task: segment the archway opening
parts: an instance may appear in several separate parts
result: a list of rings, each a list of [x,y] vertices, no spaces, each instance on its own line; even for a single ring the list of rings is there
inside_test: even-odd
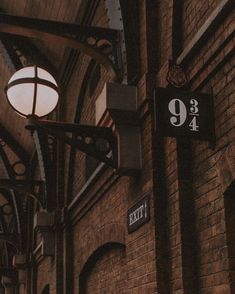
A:
[[[121,244],[115,243],[109,243],[99,248],[92,254],[83,268],[79,278],[79,294],[86,294],[91,293],[96,294],[101,293],[121,293],[125,288],[125,284],[126,280],[124,267],[126,263],[125,246]]]

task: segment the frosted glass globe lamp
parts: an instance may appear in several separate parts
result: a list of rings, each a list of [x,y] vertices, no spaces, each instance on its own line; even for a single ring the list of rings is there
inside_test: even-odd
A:
[[[29,66],[19,70],[13,74],[8,83],[6,89],[5,89],[8,101],[12,108],[20,115],[29,118],[40,118],[46,116],[52,112],[57,106],[59,97],[58,92],[58,87],[56,82],[52,75],[45,70],[39,67],[35,66]]]

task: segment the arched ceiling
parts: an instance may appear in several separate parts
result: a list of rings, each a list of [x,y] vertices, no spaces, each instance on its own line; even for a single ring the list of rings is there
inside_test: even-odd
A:
[[[78,51],[59,44],[56,44],[50,41],[44,41],[16,36],[0,33],[0,140],[0,179],[20,180],[28,180],[30,173],[30,163],[35,153],[35,145],[30,133],[25,130],[25,119],[17,115],[11,108],[6,99],[4,89],[11,75],[18,69],[28,64],[34,63],[42,66],[47,69],[54,75],[65,90],[73,70],[74,65],[78,55]],[[56,1],[52,0],[0,0],[0,12],[20,16],[71,23],[91,25],[95,11],[101,2],[105,11],[104,3],[99,0],[91,0],[87,1],[77,0],[60,0]],[[24,208],[22,204],[25,200],[25,196],[18,191],[8,190],[0,184],[0,255],[2,255],[4,260],[11,257],[16,249],[20,251],[22,246],[21,241],[22,225],[22,221],[24,213]],[[107,46],[102,49],[108,51]],[[8,215],[5,211],[9,211]],[[14,241],[12,244],[12,237]]]
[[[29,164],[35,152],[35,145],[29,132],[25,131],[25,119],[17,115],[10,107],[6,99],[4,89],[11,75],[18,69],[30,63],[36,63],[47,68],[59,80],[63,75],[66,60],[69,56],[68,51],[69,49],[63,46],[49,42],[45,42],[4,34],[0,34],[0,179],[20,180],[28,179],[29,171]],[[12,256],[22,250],[22,227],[24,219],[24,207],[25,196],[18,191],[10,190],[0,186],[0,268],[10,268],[12,265]],[[45,19],[50,20],[64,21],[73,23],[77,21],[82,1],[74,0],[63,1],[15,0],[1,0],[0,5],[0,12],[14,15]]]
[[[27,56],[21,58],[24,65],[31,61],[31,57],[35,58],[40,53],[40,58],[38,58],[37,62],[42,64],[46,62],[48,68],[48,62],[51,63],[49,67],[54,69],[54,71],[60,72],[62,63],[66,48],[62,46],[58,46],[53,43],[33,40],[21,40],[24,38],[12,38],[12,36],[3,35],[1,39],[2,41],[0,48],[0,105],[0,125],[4,126],[10,133],[21,145],[27,152],[31,153],[34,147],[29,134],[24,130],[25,120],[14,113],[6,101],[5,96],[4,89],[9,79],[16,69],[17,63],[12,61],[12,55],[10,49],[17,44],[17,49],[19,53]],[[22,16],[62,21],[73,22],[76,20],[81,2],[73,0],[69,1],[26,1],[22,0],[14,1],[3,0],[0,4],[0,11],[5,13]],[[26,42],[31,43],[30,50],[27,50],[29,45],[25,46]]]

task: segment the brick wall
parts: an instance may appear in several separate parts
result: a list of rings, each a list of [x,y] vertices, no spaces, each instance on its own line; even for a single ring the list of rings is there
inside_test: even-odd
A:
[[[116,291],[131,293],[156,293],[156,287],[154,225],[154,214],[152,197],[151,160],[151,120],[149,115],[142,121],[143,161],[143,170],[140,176],[136,178],[118,177],[109,169],[98,177],[98,180],[85,192],[80,194],[80,204],[87,212],[81,216],[74,216],[73,250],[74,254],[73,258],[74,280],[73,278],[74,290],[76,293],[79,288],[79,280],[84,277],[83,271],[85,271],[87,262],[94,257],[97,261],[91,264],[85,288],[93,289],[95,282],[97,294],[101,291],[118,292]],[[150,194],[151,200],[151,218],[150,222],[132,234],[127,234],[127,210],[137,202],[146,192]],[[94,122],[94,101],[102,88],[99,84],[95,97],[86,96],[82,116],[82,121],[87,123]],[[110,248],[110,250],[103,251],[102,255],[98,254],[99,249],[104,247],[109,243],[118,243],[125,247],[121,249]],[[79,169],[76,173],[75,185],[78,193],[84,183],[81,181]],[[140,82],[139,90],[140,94],[146,87],[145,83]],[[140,106],[145,97],[139,96]],[[97,16],[96,18],[101,20],[106,18]],[[103,277],[98,279],[102,273],[106,273]],[[89,199],[86,206],[85,199]],[[141,36],[145,39],[144,32]],[[85,164],[80,161],[80,166]],[[116,274],[114,278],[113,274],[115,270]],[[77,214],[72,211],[72,215]],[[117,264],[113,264],[116,259]]]
[[[186,193],[186,197],[191,199],[192,216],[190,218],[195,223],[194,243],[188,241],[182,229],[185,225],[185,217],[181,211],[181,188],[183,184],[180,180],[179,158],[181,145],[174,139],[165,139],[165,157],[164,161],[166,181],[165,186],[166,205],[162,207],[167,211],[161,215],[167,217],[167,233],[165,237],[161,232],[166,248],[165,253],[168,257],[168,262],[160,261],[157,265],[158,275],[162,275],[161,262],[165,267],[164,278],[170,282],[168,288],[158,280],[158,292],[163,293],[180,293],[184,291],[206,293],[230,293],[234,287],[229,282],[231,265],[228,258],[227,241],[228,234],[226,217],[231,226],[232,213],[230,208],[226,214],[226,207],[224,201],[224,189],[222,181],[216,169],[215,164],[228,145],[232,144],[234,137],[233,109],[234,87],[229,83],[235,79],[232,71],[234,61],[230,53],[234,45],[230,35],[233,29],[231,21],[234,16],[234,11],[229,13],[226,18],[222,20],[211,34],[204,40],[203,44],[188,61],[185,68],[188,75],[191,80],[189,85],[192,90],[210,93],[212,87],[214,95],[216,135],[216,148],[212,150],[207,142],[193,141],[191,146],[192,150],[192,169],[187,172],[192,174],[192,193]],[[189,46],[191,41],[194,42],[195,35],[220,2],[213,1],[210,3],[190,1],[184,1],[183,10],[182,50]],[[195,267],[195,277],[198,290],[194,288],[188,291],[186,267],[190,257],[186,255],[189,250],[195,258],[190,267]],[[159,69],[157,85],[163,86],[167,71],[167,63]],[[164,50],[161,60],[171,59],[171,51]],[[155,195],[159,200],[164,201],[162,197]],[[164,35],[159,41],[165,42]],[[163,46],[171,46],[169,42]],[[231,58],[226,63],[226,57]]]
[[[217,145],[215,149],[211,149],[208,142],[195,141],[185,145],[193,151],[185,150],[192,164],[186,166],[190,169],[188,178],[182,166],[184,152],[180,141],[169,138],[162,139],[163,153],[157,154],[156,149],[152,150],[152,118],[147,110],[142,121],[142,142],[143,170],[138,178],[120,178],[113,174],[111,169],[105,169],[90,186],[83,190],[86,180],[82,171],[85,167],[85,156],[77,152],[75,167],[75,175],[73,187],[73,197],[80,206],[80,211],[74,203],[71,209],[73,250],[72,264],[73,268],[73,291],[77,292],[85,280],[83,287],[91,292],[112,291],[115,282],[120,292],[135,293],[198,293],[232,293],[230,281],[232,276],[230,272],[231,262],[230,253],[233,249],[232,245],[228,247],[228,237],[233,241],[233,234],[231,230],[232,214],[228,204],[230,198],[224,198],[220,180],[215,165],[221,150],[233,141],[233,86],[233,69],[232,58],[228,62],[224,61],[233,48],[231,22],[233,16],[231,12],[220,23],[199,49],[187,62],[185,69],[190,81],[189,86],[192,91],[210,92],[212,86],[214,94]],[[173,1],[162,1],[156,14],[159,18],[156,29],[160,32],[159,39],[161,47],[158,53],[158,72],[156,78],[156,86],[166,86],[166,76],[168,68],[168,60],[172,58],[172,29]],[[182,51],[194,41],[195,35],[218,5],[216,1],[206,3],[191,1],[190,3],[185,1],[183,7]],[[141,61],[141,77],[138,86],[140,108],[145,103],[146,93],[151,94],[148,67],[145,61],[151,62],[147,49],[151,38],[146,22],[148,4],[141,2],[139,6],[140,19]],[[146,191],[151,197],[151,218],[150,222],[132,234],[127,234],[126,223],[126,212]],[[102,88],[103,82],[98,86],[96,95],[90,97],[88,91],[85,97],[81,118],[84,123],[94,123],[94,101]],[[164,185],[163,194],[159,195],[159,190],[154,188],[159,184],[152,178],[159,175],[158,165],[153,166],[152,159],[156,162],[158,155],[163,162]],[[107,19],[100,4],[95,19],[96,25],[107,26]],[[75,78],[85,72],[88,59],[80,58],[80,73],[75,73]],[[73,101],[67,109],[67,118],[71,117],[76,101]],[[108,243],[119,244],[121,248],[110,247],[106,247]],[[69,90],[71,94],[77,90],[72,82]],[[158,202],[163,200],[164,206]],[[164,252],[164,257],[158,256]],[[103,81],[107,78],[103,75]]]
[[[93,266],[91,270],[87,274],[85,278],[84,276],[85,281],[80,281],[85,284],[84,286],[86,293],[98,293],[102,292],[111,293],[120,293],[125,291],[126,287],[125,288],[126,282],[126,275],[124,270],[125,260],[125,254],[124,250],[117,248],[118,249],[114,248],[110,249],[106,249],[106,252],[100,256],[98,260],[93,262]]]
[[[50,286],[50,290],[52,293],[56,293],[56,280],[55,273],[56,275],[55,266],[55,261],[54,261],[50,258],[45,258],[40,264],[39,262],[37,273],[36,271],[37,280],[36,293],[42,293],[43,290],[45,286],[49,284]]]
[[[184,37],[183,40],[184,45],[187,45],[189,42],[198,31],[205,22],[212,12],[217,6],[217,5],[221,3],[221,1],[216,0],[212,1],[208,0],[209,1],[191,1],[185,0],[187,1],[183,1],[183,27],[182,32]]]
[[[234,11],[220,24],[214,34],[208,38],[204,46],[198,54],[189,67],[189,73],[197,72],[199,68],[204,68],[194,81],[193,88],[200,87],[200,91],[209,92],[212,86],[214,95],[215,113],[216,145],[214,150],[209,147],[208,143],[198,142],[193,143],[194,181],[196,220],[198,250],[199,278],[200,288],[203,293],[230,293],[232,290],[229,285],[229,262],[227,248],[227,241],[226,222],[225,218],[226,210],[221,179],[215,168],[215,163],[218,159],[220,155],[220,149],[224,149],[227,145],[232,144],[234,136],[233,125],[233,119],[234,113],[232,105],[234,102],[234,86],[232,89],[230,84],[234,79],[234,73],[232,73],[232,64],[234,64],[234,58],[231,59],[220,68],[218,68],[218,64],[223,62],[226,57],[234,46],[229,37],[229,33],[232,25],[231,21],[234,16]],[[211,79],[205,80],[211,73]],[[210,63],[207,62],[210,57]]]
[[[181,8],[174,0],[150,1],[138,1],[138,16],[134,20],[138,37],[136,44],[140,41],[140,72],[134,83],[137,87],[141,130],[143,167],[138,176],[126,177],[117,175],[113,169],[100,164],[89,179],[86,174],[86,155],[69,147],[59,146],[58,188],[54,190],[57,203],[55,211],[56,253],[54,258],[43,258],[34,269],[36,278],[33,284],[38,293],[49,283],[51,293],[125,293],[136,294],[140,293],[179,294],[231,294],[235,291],[234,264],[234,183],[234,120],[235,115],[234,100],[234,9],[231,1],[195,1],[183,1]],[[213,90],[214,101],[216,145],[212,146],[211,142],[170,138],[164,138],[154,130],[153,87],[168,87],[166,78],[169,67],[168,61],[174,57],[188,76],[188,90],[209,93]],[[87,124],[95,124],[95,102],[109,76],[101,66],[101,78],[93,94],[89,90],[89,79],[94,71],[87,71],[92,63],[91,57],[50,44],[42,44],[38,47],[50,58],[56,59],[55,68],[64,68],[64,75],[59,75],[63,84],[62,92],[63,96],[57,116],[66,121]],[[82,16],[77,13],[81,1],[70,1],[70,5],[61,1],[38,2],[22,1],[17,11],[13,1],[2,0],[2,7],[11,12],[24,11],[26,15],[39,16],[68,21],[81,20]],[[150,221],[134,232],[127,233],[127,211],[147,193],[150,197]],[[108,27],[109,21],[104,1],[93,1],[94,6],[88,24],[101,27]],[[27,150],[31,151],[32,145],[22,132],[17,134]],[[16,118],[12,124],[7,121],[10,131],[19,122]],[[7,67],[2,66],[2,75],[9,76]],[[176,15],[174,9],[181,9],[182,18]],[[174,38],[176,34],[183,41],[179,45]],[[181,29],[176,32],[176,28],[172,26],[177,23]],[[225,9],[220,13],[218,9],[219,5]],[[207,28],[209,17],[213,23]],[[199,31],[205,33],[200,38]],[[8,108],[3,104],[4,111]]]

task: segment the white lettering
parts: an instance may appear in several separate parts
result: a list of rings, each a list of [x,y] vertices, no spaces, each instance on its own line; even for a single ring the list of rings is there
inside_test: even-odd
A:
[[[129,219],[129,223],[130,227],[132,225],[140,219],[143,218],[144,214],[145,207],[146,206],[142,205],[141,206],[131,213],[130,212]],[[146,211],[145,214],[146,216]]]

